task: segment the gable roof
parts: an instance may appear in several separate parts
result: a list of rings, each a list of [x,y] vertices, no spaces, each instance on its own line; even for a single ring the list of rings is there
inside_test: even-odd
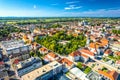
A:
[[[81,55],[80,54],[80,52],[79,51],[75,51],[69,54],[69,55],[73,57]]]
[[[91,56],[95,56],[95,54],[88,49],[84,49],[86,48],[80,50],[81,53],[85,53]]]
[[[120,56],[120,51],[114,53],[119,56]]]
[[[110,71],[106,72],[101,70],[98,70],[98,73],[103,75],[110,79],[111,80],[116,80],[118,76],[118,73],[115,71]]]
[[[66,66],[72,66],[73,64],[74,63],[66,58],[62,58],[59,62],[63,64],[64,64],[64,63],[68,65]]]
[[[111,49],[107,49],[104,54],[111,54],[112,52],[112,50]]]

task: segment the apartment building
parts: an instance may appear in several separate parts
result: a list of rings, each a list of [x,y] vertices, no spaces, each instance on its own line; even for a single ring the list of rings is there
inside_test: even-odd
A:
[[[32,48],[31,49],[31,45],[29,45],[25,44],[22,40],[12,40],[8,41],[2,41],[0,44],[0,46],[3,50],[3,55],[5,55],[9,57],[9,58],[14,60],[14,57],[16,60],[16,58],[25,60],[26,59],[30,57],[29,54],[29,52]]]
[[[32,57],[28,59],[23,61],[19,61],[15,64],[14,65],[15,71],[17,76],[21,77],[22,76],[38,68],[42,66],[42,62],[40,58],[36,57]]]
[[[47,80],[54,76],[55,75],[61,72],[62,70],[62,64],[61,64],[56,61],[52,61],[54,62],[51,62],[48,64],[44,66],[34,70],[22,76],[21,75],[21,80]]]

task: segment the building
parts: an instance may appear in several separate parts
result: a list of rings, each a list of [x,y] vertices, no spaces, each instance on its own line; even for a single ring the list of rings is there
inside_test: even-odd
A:
[[[69,58],[73,61],[78,61],[87,62],[89,60],[89,56],[85,55],[86,54],[79,52],[81,51],[76,51],[74,52],[73,52],[69,54]]]
[[[82,72],[79,68],[75,67],[71,69],[70,72],[72,76],[69,76],[73,79],[71,80],[76,80],[76,79],[79,80],[89,80],[86,76],[86,74]],[[74,76],[75,76],[75,79],[73,78],[71,77]]]
[[[36,57],[32,57],[28,59],[23,61],[16,61],[14,64],[15,71],[17,76],[21,77],[22,76],[38,68],[42,66],[42,62],[40,58]]]
[[[4,65],[6,64],[2,61],[0,61],[0,80],[5,80],[9,79],[9,77],[7,71],[9,68]]]
[[[56,54],[52,52],[48,53],[46,56],[45,54],[44,60],[45,62],[49,62],[54,61],[60,59],[60,57]]]
[[[118,73],[115,71],[109,71],[105,72],[107,71],[98,70],[98,72],[103,79],[108,80],[117,80],[118,76]]]
[[[104,52],[104,56],[107,56],[112,55],[113,51],[112,53],[112,50],[108,49]]]
[[[74,67],[74,63],[66,58],[62,58],[62,59],[58,61],[59,63],[63,64],[63,72],[66,72],[70,69]]]
[[[110,44],[110,48],[114,51],[120,51],[120,42],[115,42]]]
[[[80,58],[80,52],[79,51],[75,51],[69,54],[69,58],[73,61],[78,61]]]
[[[44,66],[34,70],[22,76],[21,75],[21,80],[48,80],[48,79],[53,77],[55,75],[61,72],[62,70],[62,64],[61,64],[56,61],[52,61],[54,62],[51,62],[48,64]]]
[[[47,48],[41,47],[43,48],[39,48],[39,52],[42,54],[47,54],[48,52]]]
[[[0,44],[0,45],[3,50],[3,54],[8,56],[8,57],[14,54],[16,54],[24,52],[29,52],[31,49],[31,45],[29,45],[23,44],[25,43],[21,40],[17,41],[18,40],[12,40],[8,41],[2,41]]]
[[[9,41],[2,41],[0,44],[0,46],[3,50],[3,55],[5,55],[11,59],[11,63],[14,59],[20,59],[24,60],[30,57],[29,54],[30,50],[32,49],[31,46],[32,45],[29,45],[25,44],[22,40],[16,41],[18,40],[11,40]]]
[[[92,52],[87,48],[84,48],[78,51],[82,52],[81,53],[89,57],[95,58],[95,54]]]

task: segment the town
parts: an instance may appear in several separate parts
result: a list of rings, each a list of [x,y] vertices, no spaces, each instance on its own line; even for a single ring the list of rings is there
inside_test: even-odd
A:
[[[8,19],[4,18],[1,18],[0,21],[0,80],[120,80],[120,19],[118,18],[23,18],[15,18],[17,19],[12,18]]]

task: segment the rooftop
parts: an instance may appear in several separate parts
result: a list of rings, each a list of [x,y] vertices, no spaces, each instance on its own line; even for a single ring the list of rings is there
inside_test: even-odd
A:
[[[63,65],[57,62],[58,61],[54,61],[44,66],[32,71],[32,72],[29,73],[22,76],[22,79],[27,80],[35,80],[36,78],[41,76],[52,70],[57,67]]]
[[[115,71],[110,71],[104,72],[106,71],[99,70],[98,73],[103,75],[110,79],[111,80],[116,80],[118,76],[118,73]]]
[[[2,48],[6,49],[7,50],[11,50],[12,49],[21,47],[26,46],[22,40],[16,41],[18,40],[11,40],[9,41],[3,41],[0,43]]]

